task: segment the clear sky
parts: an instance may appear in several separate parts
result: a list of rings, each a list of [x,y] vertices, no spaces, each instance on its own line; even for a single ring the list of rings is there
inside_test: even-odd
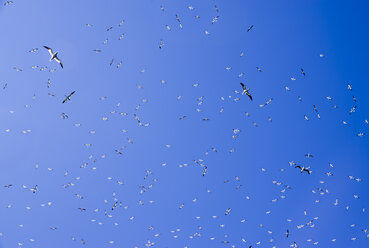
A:
[[[287,0],[270,1],[260,0],[215,0],[192,1],[188,0],[80,1],[13,0],[1,1],[0,10],[0,183],[0,247],[179,247],[293,247],[294,242],[300,247],[369,247],[368,191],[369,135],[368,63],[369,45],[367,12],[369,1]],[[64,64],[62,69],[43,46],[51,47]],[[254,101],[242,93],[241,81],[249,89]],[[61,103],[72,91],[76,92],[66,103]],[[311,171],[300,173],[297,164]]]

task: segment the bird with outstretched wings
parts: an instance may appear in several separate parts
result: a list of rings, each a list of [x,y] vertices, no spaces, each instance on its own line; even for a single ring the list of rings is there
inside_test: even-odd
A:
[[[51,56],[49,61],[55,60],[58,64],[59,62],[59,64],[63,69],[63,65],[61,61],[58,57],[58,52],[56,52],[54,53],[52,49],[46,46],[42,46],[46,49],[47,49],[50,55]]]
[[[303,173],[305,171],[309,174],[311,174],[311,171],[307,168],[306,168],[303,166],[298,165],[296,166],[295,167],[295,168],[299,168],[300,169],[300,173]]]
[[[243,89],[242,95],[247,94],[249,96],[250,100],[253,100],[251,94],[249,92],[250,89],[247,89],[245,85],[242,83],[240,83]]]
[[[76,92],[75,91],[71,92],[68,96],[65,96],[65,99],[61,102],[64,103],[67,101],[70,101],[71,100],[70,97]]]

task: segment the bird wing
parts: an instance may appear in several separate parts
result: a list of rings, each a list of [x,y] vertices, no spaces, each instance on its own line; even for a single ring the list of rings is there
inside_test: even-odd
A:
[[[57,61],[55,62],[58,62],[63,69],[63,65],[60,59],[56,56],[54,59]]]
[[[46,49],[47,49],[50,55],[53,56],[53,52],[52,49],[46,46],[42,46]]]
[[[240,84],[245,91],[246,89],[245,85],[241,82]]]
[[[248,92],[245,93],[249,96],[249,97],[251,101],[253,100],[251,94]]]

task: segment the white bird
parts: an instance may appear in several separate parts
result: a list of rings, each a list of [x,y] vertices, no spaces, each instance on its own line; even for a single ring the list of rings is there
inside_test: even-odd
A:
[[[59,63],[62,68],[63,68],[63,65],[60,59],[57,57],[58,53],[59,52],[56,52],[54,53],[51,48],[50,48],[46,46],[42,46],[46,49],[47,49],[50,55],[51,56],[49,61],[52,62],[50,61],[54,60],[58,63]]]
[[[250,100],[253,100],[251,94],[249,92],[250,89],[247,89],[245,85],[242,83],[240,83],[243,89],[242,95],[247,94],[249,96]]]

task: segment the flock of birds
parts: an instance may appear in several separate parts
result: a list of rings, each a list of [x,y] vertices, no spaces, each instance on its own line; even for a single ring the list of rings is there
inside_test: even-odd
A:
[[[124,225],[124,223],[120,223],[115,213],[121,209],[128,209],[128,207],[113,191],[113,200],[104,200],[107,207],[103,210],[91,207],[78,207],[77,210],[81,212],[91,212],[97,214],[102,212],[102,216],[110,219],[114,219],[114,226]],[[239,245],[229,240],[227,234],[222,237],[209,237],[210,240],[218,243],[213,243],[213,247],[223,247],[220,245],[226,245],[233,248],[240,247],[247,247],[251,248],[258,247],[280,247],[272,237],[267,240],[251,242],[251,238],[240,237],[241,244]],[[288,229],[284,224],[280,224],[284,234],[283,238],[288,240],[290,247],[295,248],[308,246],[301,240],[295,240],[296,234],[299,230],[305,227],[314,228],[320,217],[310,217],[310,220],[306,223],[297,225],[292,229],[290,224]],[[56,62],[58,69],[48,69],[52,72],[59,70],[63,73],[64,67],[62,59],[63,53],[56,52],[46,44],[43,44],[43,49],[33,48],[28,51],[31,53],[41,52],[42,56],[47,52],[50,56],[49,61],[52,67]],[[234,90],[235,95],[228,98],[238,102],[242,96],[253,104],[256,97],[253,98],[252,89],[248,88],[246,82],[241,82]],[[145,170],[144,181],[152,180],[144,185],[139,185],[139,194],[141,195],[151,190],[159,180],[158,178],[153,178],[154,172],[151,170]],[[179,167],[195,166],[201,168],[200,174],[202,178],[207,177],[210,167],[203,158],[198,158],[189,163],[179,165]],[[296,172],[296,176],[305,176],[309,177],[314,173],[310,167],[299,164],[293,161],[289,161],[290,168]],[[159,237],[162,233],[155,233],[148,240],[134,247],[165,247],[160,244]],[[280,199],[286,199],[286,191],[298,190],[288,184],[273,180],[272,184],[282,187]],[[201,237],[206,230],[200,223],[195,232],[189,236],[189,244],[183,248],[196,247],[191,245],[190,240]],[[88,238],[72,234],[71,241],[78,242],[83,246],[95,247],[95,244],[90,244]],[[132,114],[121,111],[120,115],[125,116],[131,115],[140,127],[149,127],[150,123],[143,122],[136,112]],[[22,186],[23,188],[28,189],[34,194],[38,194],[44,188],[49,187],[46,185],[37,184],[32,187]],[[74,98],[79,96],[74,90],[59,101],[64,104],[70,101]],[[313,194],[325,195],[330,193],[327,188],[318,187],[312,190]],[[220,19],[220,9],[215,5],[215,17],[208,23],[215,24]],[[174,239],[178,238],[180,232],[184,231],[177,227],[176,229],[168,231]],[[351,107],[348,113],[350,115],[356,112],[357,106],[357,99],[353,96],[351,96],[355,105]],[[78,187],[76,182],[71,181],[61,186],[65,189],[72,187]],[[201,111],[200,107],[204,101],[204,96],[197,98],[197,112]],[[121,148],[114,150],[115,155],[123,155],[126,150],[125,145]],[[360,234],[364,237],[369,238],[369,230],[362,226]],[[232,214],[232,208],[226,208],[220,215],[227,216]],[[140,200],[138,203],[139,207],[145,204],[155,204],[155,200],[150,200],[146,202]],[[237,129],[233,129],[232,138],[237,139],[241,130]],[[349,180],[356,182],[362,182],[361,178],[348,175]],[[78,193],[69,196],[82,201],[85,197]],[[158,41],[158,49],[165,50],[163,38]],[[178,13],[175,18],[179,25],[180,29],[184,28]],[[264,107],[272,103],[273,98],[269,98],[264,104],[260,104],[259,107]],[[93,218],[89,221],[103,226],[103,221]],[[17,186],[10,183],[8,183],[2,186],[7,190]],[[218,148],[213,147],[204,154],[207,155],[211,152],[218,153]],[[310,238],[306,242],[318,246],[319,242]],[[321,117],[316,105],[312,106],[319,120]],[[321,173],[330,178],[335,174],[331,171]],[[57,231],[61,228],[57,226],[49,226],[50,231]],[[250,25],[244,32],[250,32],[254,30],[254,25]],[[52,206],[54,202],[41,203],[41,207],[48,206]],[[178,208],[178,212],[185,208],[186,203],[181,203]],[[304,78],[308,75],[302,67],[300,73]],[[69,119],[68,114],[63,112],[61,115],[62,119]],[[88,168],[88,163],[83,163],[78,169]],[[88,158],[95,163],[98,159],[92,155]],[[308,153],[304,155],[308,159],[312,159],[314,155]],[[358,138],[366,135],[364,131],[357,133]],[[347,84],[348,91],[352,92],[353,88],[351,84]],[[149,232],[154,232],[154,226],[148,226]],[[21,242],[18,242],[18,247],[28,247]],[[239,176],[235,176],[235,180],[238,184],[241,180]],[[109,240],[106,242],[114,246],[115,240]],[[14,1],[6,1],[4,5],[11,5]],[[188,11],[193,11],[196,7],[188,6]],[[86,28],[93,28],[94,24],[86,24]],[[98,53],[102,53],[101,49],[94,49],[93,52]],[[121,60],[115,65],[118,69],[122,64]],[[134,221],[136,216],[131,216],[127,221]],[[22,72],[22,68],[14,67],[15,71]],[[123,181],[118,180],[116,185],[124,185]],[[37,242],[35,238],[30,238],[29,243]],[[114,65],[114,59],[110,59],[109,66]],[[158,10],[165,12],[164,6],[160,6]],[[260,67],[255,67],[258,72],[264,72]],[[164,27],[169,31],[172,29],[168,24]],[[188,116],[182,115],[178,120],[183,120]],[[127,138],[128,143],[133,144],[132,138]],[[210,217],[214,219],[220,218],[217,214]],[[309,117],[304,114],[304,120],[309,121]],[[192,203],[198,202],[198,198],[193,198]],[[338,199],[332,204],[336,206],[339,204]],[[274,203],[278,201],[278,197],[270,201]],[[326,100],[331,101],[333,97],[327,96]],[[233,147],[227,152],[232,153],[235,151]],[[67,171],[63,174],[66,177],[71,173]],[[366,119],[363,124],[369,125],[369,121]],[[272,235],[273,231],[267,230],[268,235]],[[337,238],[331,238],[332,243],[336,242]],[[194,83],[192,87],[199,87],[198,83]],[[351,241],[355,241],[358,237],[351,237]],[[286,85],[285,90],[290,92],[290,88]],[[334,168],[334,164],[329,164],[331,170]],[[240,189],[242,185],[240,183],[235,189]],[[307,210],[303,210],[304,216],[307,216]],[[121,21],[118,26],[122,26],[125,21]],[[124,34],[119,36],[119,40],[124,38]],[[51,84],[49,78],[47,86],[49,88]],[[246,196],[245,200],[251,200],[250,196]],[[241,219],[241,223],[245,223],[247,219]],[[203,118],[202,121],[209,121],[209,118]],[[6,232],[1,232],[0,235],[4,237]],[[7,89],[7,84],[4,84],[3,90]],[[249,112],[245,112],[246,117],[250,116]],[[258,126],[257,122],[253,122],[254,127]],[[104,159],[106,155],[101,155],[100,159]],[[292,220],[288,218],[287,222],[291,224]],[[137,85],[137,88],[142,89],[142,85]],[[227,97],[220,97],[223,102]],[[348,211],[350,207],[348,204],[345,208]],[[354,199],[361,198],[355,194]],[[105,30],[109,31],[114,27],[110,27]],[[297,100],[302,101],[302,99],[299,95]],[[266,173],[266,169],[262,168],[261,171]],[[194,17],[199,20],[200,16],[197,15]],[[209,32],[205,30],[205,35],[209,35]],[[47,70],[46,66],[39,70]],[[180,100],[182,96],[178,96],[176,100]],[[347,125],[347,121],[343,121],[343,125]],[[267,215],[271,214],[271,211],[266,211]],[[323,53],[318,56],[323,59]],[[101,97],[100,100],[104,100],[107,97]],[[225,110],[221,108],[219,112],[221,113]],[[166,162],[161,165],[166,168]],[[227,72],[232,68],[226,67]],[[267,119],[272,122],[270,115]],[[68,61],[64,65],[68,68]],[[126,128],[121,131],[127,133]],[[85,144],[87,148],[92,144]],[[224,184],[230,181],[225,179]],[[365,208],[362,208],[362,212],[365,213]],[[138,105],[136,111],[142,106]],[[102,118],[107,121],[107,116]],[[319,182],[324,185],[324,180]],[[224,224],[219,224],[222,229]],[[166,84],[165,79],[161,83]],[[144,98],[143,103],[148,102]],[[77,127],[81,124],[73,124]],[[172,145],[166,145],[168,149]],[[291,78],[292,82],[297,79]],[[109,176],[108,180],[114,179]],[[13,207],[8,204],[7,208]],[[260,228],[265,226],[261,223]],[[30,130],[26,130],[23,132],[30,132]],[[77,182],[81,178],[76,178]],[[210,189],[206,191],[210,194]],[[196,219],[201,219],[198,215]],[[120,103],[116,104],[119,108]],[[287,169],[281,169],[282,172]],[[119,247],[125,247],[124,244]],[[244,56],[243,52],[240,57]],[[89,133],[93,134],[94,130]],[[54,96],[50,92],[49,95]],[[353,223],[352,227],[356,227]],[[107,40],[103,42],[106,44]]]

